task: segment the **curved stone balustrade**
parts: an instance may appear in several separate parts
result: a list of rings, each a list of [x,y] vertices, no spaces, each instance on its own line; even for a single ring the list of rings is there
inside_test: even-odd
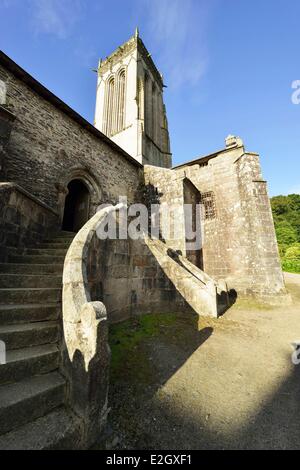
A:
[[[67,377],[69,386],[68,403],[72,410],[81,418],[83,426],[83,447],[88,447],[96,441],[106,420],[107,409],[108,374],[110,358],[110,351],[107,338],[108,332],[106,308],[101,301],[92,301],[88,283],[87,268],[89,248],[91,242],[99,225],[104,221],[108,214],[121,208],[122,204],[115,206],[110,206],[97,212],[82,228],[75,237],[66,255],[63,274],[63,328],[64,334],[63,343],[63,372]]]

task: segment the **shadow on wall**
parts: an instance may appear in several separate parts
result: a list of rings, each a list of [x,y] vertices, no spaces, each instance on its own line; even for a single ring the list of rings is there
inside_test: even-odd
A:
[[[74,435],[70,442],[62,442],[62,448],[69,448],[70,443],[73,449],[87,449],[97,441],[106,423],[107,413],[107,399],[109,380],[110,350],[108,344],[108,324],[104,305],[98,302],[86,304],[81,314],[85,320],[86,324],[82,321],[75,329],[66,322],[64,324],[64,336],[62,352],[62,372],[67,379],[68,387],[68,392],[66,396],[66,404],[74,414]],[[67,343],[70,347],[68,351]]]
[[[91,300],[102,300],[107,309],[109,322],[116,323],[127,319],[135,315],[151,313],[192,312],[192,308],[187,303],[161,268],[155,257],[143,240],[108,240],[100,242],[95,235],[90,244],[88,268],[88,277]]]
[[[219,293],[217,293],[218,316],[221,316],[235,304],[237,300],[238,296],[236,289],[232,289],[228,291],[224,291],[224,290]]]
[[[149,184],[145,185],[143,189],[143,197],[142,195],[143,202],[147,208],[148,212],[148,230],[151,230],[151,225],[155,231],[155,225],[157,222],[158,226],[158,230],[160,239],[164,242],[166,242],[166,241],[163,237],[161,232],[161,228],[158,220],[152,218],[151,215],[151,207],[152,205],[157,206],[161,206],[161,200],[164,195],[164,193],[158,191],[158,188],[153,185],[149,183]]]
[[[143,240],[108,240],[100,242],[95,235],[90,243],[88,267],[88,278],[91,300],[102,300],[107,308],[109,322],[120,322],[132,316],[150,313],[186,312],[191,313],[195,312],[193,305],[176,287],[177,275],[173,268],[168,275],[160,265],[158,260]],[[190,263],[184,263],[172,249],[162,253],[163,257],[168,253],[176,267],[176,261],[181,271],[180,275],[189,277],[201,283],[202,276],[205,280],[207,276]],[[219,314],[224,313],[235,301],[237,296],[235,291],[225,292],[226,286],[224,286],[224,292],[218,287],[217,301]],[[174,256],[178,258],[174,260]]]

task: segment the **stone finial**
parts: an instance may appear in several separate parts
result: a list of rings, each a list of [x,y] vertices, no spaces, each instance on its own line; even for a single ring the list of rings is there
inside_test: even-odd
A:
[[[139,36],[139,31],[138,27],[136,27],[134,37],[135,35],[136,40]]]
[[[98,69],[101,68],[102,64],[102,58],[100,58],[98,62]]]
[[[226,146],[226,148],[237,147],[243,146],[243,142],[241,138],[236,136],[230,135],[229,134],[225,140]]]
[[[7,91],[5,82],[4,82],[0,80],[0,105],[5,105],[6,103],[6,93]]]

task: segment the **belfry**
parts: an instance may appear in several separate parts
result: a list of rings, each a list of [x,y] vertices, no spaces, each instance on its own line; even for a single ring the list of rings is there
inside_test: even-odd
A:
[[[163,79],[139,35],[138,28],[133,36],[104,60],[99,60],[96,101],[95,126],[97,128],[142,164],[148,164],[167,168],[171,167],[171,157],[166,109],[163,100]]]

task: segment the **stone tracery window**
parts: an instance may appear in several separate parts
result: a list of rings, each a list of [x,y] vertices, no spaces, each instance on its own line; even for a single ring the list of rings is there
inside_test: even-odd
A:
[[[151,124],[152,130],[152,137],[153,141],[156,141],[156,122],[157,124],[156,115],[156,100],[156,89],[154,83],[152,85],[152,117],[151,115],[152,122],[152,126]]]
[[[125,117],[126,95],[126,73],[124,68],[118,74],[116,78],[113,75],[109,77],[106,83],[105,99],[104,112],[103,127],[103,131],[107,136],[111,136],[118,132],[122,131],[125,127]]]
[[[117,113],[117,121],[116,132],[119,132],[124,129],[125,125],[125,88],[126,80],[125,71],[126,70],[122,69],[118,76],[118,86]]]
[[[138,119],[144,120],[144,85],[142,79],[138,79],[137,92],[137,96],[138,114]]]
[[[103,128],[104,133],[108,136],[112,135],[113,131],[114,106],[115,98],[115,81],[114,77],[110,77],[107,82],[106,86],[105,107],[104,115]]]
[[[148,136],[149,135],[150,129],[150,118],[149,99],[149,88],[150,80],[148,75],[146,72],[145,76],[144,87],[144,118],[145,132]]]

